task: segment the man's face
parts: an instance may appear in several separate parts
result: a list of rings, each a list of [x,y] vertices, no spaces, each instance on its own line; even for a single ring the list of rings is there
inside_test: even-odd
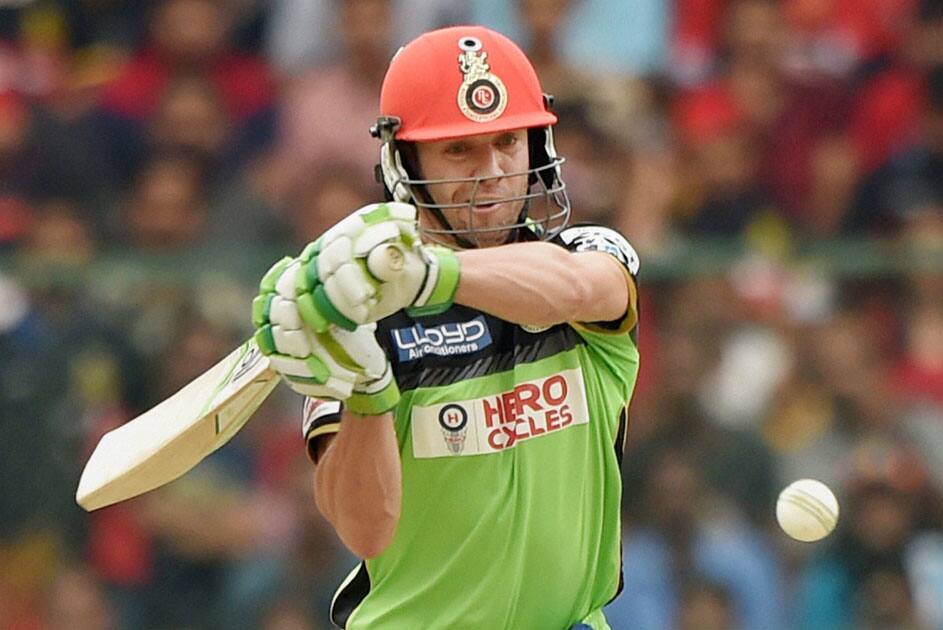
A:
[[[457,230],[492,230],[475,232],[465,238],[481,247],[499,245],[507,240],[508,230],[500,227],[516,223],[525,203],[523,199],[501,203],[494,202],[511,197],[521,197],[527,194],[529,158],[526,129],[440,141],[415,143],[422,179],[432,180],[465,178],[483,178],[477,181],[465,181],[426,185],[428,193],[436,204],[468,204],[474,201],[474,206],[442,210],[451,228]],[[422,224],[432,228],[442,228],[428,210],[423,210],[420,219]]]

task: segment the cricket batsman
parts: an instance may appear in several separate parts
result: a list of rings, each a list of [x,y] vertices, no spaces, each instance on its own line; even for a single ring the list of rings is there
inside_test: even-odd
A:
[[[259,346],[294,390],[306,396],[303,430],[314,471],[316,504],[344,542],[362,560],[336,592],[330,618],[340,628],[397,630],[460,629],[562,630],[570,628],[609,628],[601,609],[619,593],[622,581],[620,544],[621,456],[638,364],[637,254],[613,229],[595,225],[567,226],[570,208],[551,131],[556,119],[529,60],[510,39],[482,27],[462,26],[428,32],[401,49],[392,60],[381,89],[379,119],[372,132],[380,141],[379,175],[389,199],[359,209],[315,240],[297,257],[281,260],[264,277],[252,311]]]

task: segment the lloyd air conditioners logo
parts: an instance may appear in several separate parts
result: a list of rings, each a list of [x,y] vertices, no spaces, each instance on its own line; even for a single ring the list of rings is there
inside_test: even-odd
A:
[[[407,328],[394,329],[391,334],[398,353],[399,362],[415,360],[427,355],[448,356],[474,353],[490,345],[492,340],[488,326],[483,315],[465,322],[451,322],[428,328],[419,323]]]
[[[573,368],[545,378],[519,383],[507,391],[481,398],[428,406],[413,406],[411,418],[414,457],[420,458],[497,453],[515,447],[522,442],[543,436],[551,435],[570,427],[589,423],[589,417],[581,368]]]

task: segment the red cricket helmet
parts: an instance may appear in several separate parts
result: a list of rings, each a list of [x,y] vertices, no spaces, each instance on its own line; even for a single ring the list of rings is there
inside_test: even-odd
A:
[[[509,241],[518,237],[518,229],[527,227],[540,238],[549,240],[565,227],[571,209],[560,174],[563,158],[556,156],[551,127],[558,119],[549,109],[552,99],[543,93],[534,68],[523,52],[507,37],[481,26],[458,26],[428,32],[401,48],[392,59],[381,88],[380,104],[381,116],[371,132],[383,142],[378,175],[392,198],[433,212],[445,229],[422,228],[423,234],[434,241],[453,246],[472,247],[477,244],[475,232],[509,231]],[[528,194],[505,201],[524,201],[523,210],[515,223],[497,228],[455,230],[445,212],[471,211],[475,198],[467,204],[436,204],[423,187],[430,182],[413,173],[401,152],[405,143],[443,140],[482,134],[491,134],[527,128],[530,155],[529,176],[530,188]],[[527,216],[538,199],[550,202],[543,216]]]
[[[398,140],[415,141],[437,140],[551,125],[558,119],[548,110],[535,70],[523,52],[510,40],[501,34],[479,26],[467,27],[460,26],[438,30],[425,34],[399,50],[392,60],[382,85],[380,101],[381,115],[400,118],[401,126],[396,135]]]

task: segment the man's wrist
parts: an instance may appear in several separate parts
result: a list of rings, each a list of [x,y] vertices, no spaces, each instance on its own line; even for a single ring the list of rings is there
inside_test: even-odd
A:
[[[399,403],[400,393],[397,382],[393,377],[391,367],[388,365],[383,376],[370,382],[358,384],[344,404],[347,409],[357,415],[366,416],[379,415],[391,410]]]
[[[461,275],[460,263],[454,251],[440,246],[425,246],[423,253],[427,262],[427,276],[419,295],[413,305],[408,308],[407,312],[413,316],[419,316],[437,314],[448,310],[452,305]]]

